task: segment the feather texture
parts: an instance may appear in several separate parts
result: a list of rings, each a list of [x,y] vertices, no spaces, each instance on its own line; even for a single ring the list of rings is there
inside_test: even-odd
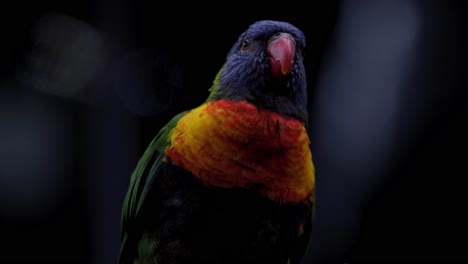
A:
[[[254,263],[283,264],[299,263],[307,247],[312,228],[312,220],[315,186],[315,173],[306,125],[307,121],[307,90],[303,60],[305,38],[301,31],[289,23],[276,21],[259,21],[250,26],[239,38],[229,52],[226,62],[216,76],[207,99],[201,106],[177,115],[161,129],[145,151],[132,174],[122,210],[120,264]],[[290,43],[284,47],[275,45],[294,60],[285,62],[291,70],[279,80],[272,77],[268,50],[270,41],[278,37],[277,33],[290,38],[281,43]]]
[[[261,109],[245,101],[235,102],[227,100],[219,100],[210,102],[192,110],[180,119],[170,135],[170,144],[165,150],[173,163],[186,169],[202,180],[206,184],[224,188],[237,187],[249,188],[255,185],[259,192],[273,200],[295,204],[303,200],[313,200],[313,190],[315,181],[314,170],[307,132],[302,122],[298,120],[284,117],[277,113]]]

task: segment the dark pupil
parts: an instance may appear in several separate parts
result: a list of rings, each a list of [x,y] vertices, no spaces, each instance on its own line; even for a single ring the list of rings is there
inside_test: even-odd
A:
[[[248,39],[244,39],[242,45],[243,48],[247,48],[248,47],[250,43]]]

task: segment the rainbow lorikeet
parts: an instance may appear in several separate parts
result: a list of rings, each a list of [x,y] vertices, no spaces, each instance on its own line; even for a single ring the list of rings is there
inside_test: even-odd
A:
[[[252,24],[242,33],[229,52],[226,61],[214,79],[208,99],[198,107],[178,114],[161,129],[142,156],[133,172],[122,210],[120,263],[270,263],[298,263],[307,247],[312,226],[312,214],[314,201],[315,173],[307,130],[307,85],[303,59],[305,44],[305,35],[296,27],[284,21],[261,20]]]

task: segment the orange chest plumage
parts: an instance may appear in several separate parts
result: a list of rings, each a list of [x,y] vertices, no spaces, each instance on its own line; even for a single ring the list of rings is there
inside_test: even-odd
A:
[[[188,112],[180,119],[170,135],[170,143],[166,149],[166,155],[170,158],[171,162],[191,172],[202,181],[208,185],[225,188],[237,187],[248,188],[255,186],[262,195],[281,202],[293,203],[313,201],[314,197],[315,175],[307,132],[303,124],[298,120],[284,117],[277,113],[271,111],[260,109],[245,101],[236,102],[225,100],[217,100],[205,104]]]

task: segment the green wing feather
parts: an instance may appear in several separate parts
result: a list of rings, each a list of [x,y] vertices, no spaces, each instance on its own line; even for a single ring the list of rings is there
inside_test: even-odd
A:
[[[124,200],[121,218],[121,255],[126,245],[127,235],[127,229],[130,223],[137,218],[138,214],[152,184],[159,173],[159,170],[164,157],[164,152],[166,147],[169,143],[169,135],[172,130],[185,113],[184,111],[174,117],[162,128],[151,142],[138,162],[136,167],[131,176],[129,187]]]
[[[121,219],[121,247],[120,251],[121,257],[127,245],[127,230],[132,221],[136,219],[143,203],[153,182],[158,175],[161,164],[164,158],[164,151],[169,142],[169,135],[172,130],[177,124],[178,121],[184,116],[186,112],[182,112],[175,116],[162,128],[151,142],[138,162],[136,167],[131,176],[129,187],[123,203]],[[218,92],[217,87],[222,69],[221,69],[216,76],[216,77],[211,88],[209,89],[210,94],[205,103],[211,101],[215,97]]]

